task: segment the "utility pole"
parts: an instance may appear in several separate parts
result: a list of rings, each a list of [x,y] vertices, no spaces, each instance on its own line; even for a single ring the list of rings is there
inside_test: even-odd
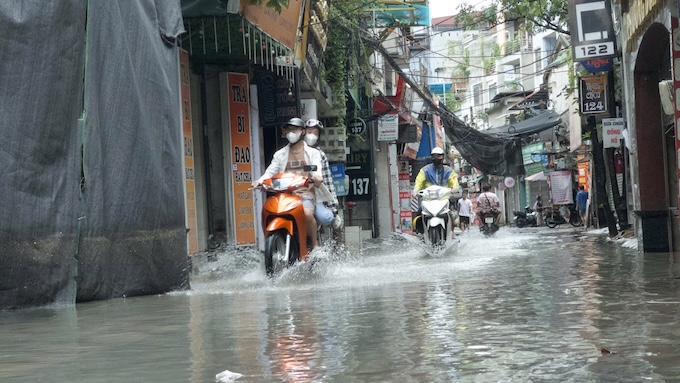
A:
[[[595,187],[597,204],[602,206],[611,238],[618,234],[617,225],[613,213],[609,204],[609,200],[606,193],[606,165],[604,160],[602,143],[599,142],[596,124],[596,120],[594,116],[589,116],[587,119],[587,126],[591,134],[594,168]]]
[[[614,205],[619,226],[623,230],[628,228],[627,211],[625,198],[622,197],[618,187],[618,183],[615,166],[615,148],[606,148],[607,160],[607,166],[609,173],[609,177]],[[609,101],[610,117],[614,118],[618,117],[616,112],[615,89],[615,82],[614,69],[612,66],[612,70],[608,72],[609,94]],[[625,190],[625,181],[624,183],[624,192]]]

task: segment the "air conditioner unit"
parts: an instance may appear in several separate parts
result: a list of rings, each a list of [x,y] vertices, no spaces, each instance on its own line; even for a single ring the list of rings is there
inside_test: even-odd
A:
[[[663,80],[658,83],[660,99],[663,109],[664,113],[667,115],[673,115],[675,111],[673,82],[672,80]]]

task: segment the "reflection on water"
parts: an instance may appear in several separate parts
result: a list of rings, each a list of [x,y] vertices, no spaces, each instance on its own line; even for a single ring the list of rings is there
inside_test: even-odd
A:
[[[228,370],[244,374],[237,382],[563,382],[680,382],[680,283],[671,254],[641,254],[577,230],[503,229],[493,238],[483,238],[476,232],[465,233],[454,252],[432,258],[413,242],[396,240],[374,244],[360,254],[318,253],[319,263],[289,269],[274,280],[266,279],[257,255],[240,252],[220,255],[217,261],[197,264],[191,292],[82,304],[74,308],[52,308],[0,313],[0,382],[213,382],[217,373]]]

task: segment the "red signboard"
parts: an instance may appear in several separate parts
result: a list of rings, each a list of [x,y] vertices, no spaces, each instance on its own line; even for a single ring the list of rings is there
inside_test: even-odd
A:
[[[234,209],[234,227],[237,244],[255,244],[254,214],[253,193],[250,189],[252,178],[251,145],[249,111],[249,84],[248,75],[243,73],[227,73],[227,98],[230,133],[230,141],[231,147],[225,149],[225,153],[231,153],[232,157],[231,162],[232,166],[231,173],[233,187],[233,191]]]
[[[580,186],[584,186],[585,190],[585,191],[589,191],[589,163],[587,162],[582,162],[578,163],[578,185]]]
[[[399,191],[400,209],[400,222],[398,226],[403,233],[413,233],[412,222],[411,195],[410,174],[409,161],[399,161],[398,164]]]

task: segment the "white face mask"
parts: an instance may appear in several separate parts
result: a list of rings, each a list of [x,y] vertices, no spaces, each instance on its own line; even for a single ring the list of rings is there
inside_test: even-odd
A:
[[[298,142],[301,136],[301,133],[299,132],[288,132],[286,136],[286,137],[291,144],[294,144]]]
[[[317,135],[313,134],[306,134],[304,139],[308,146],[314,146],[317,142],[319,137]]]

